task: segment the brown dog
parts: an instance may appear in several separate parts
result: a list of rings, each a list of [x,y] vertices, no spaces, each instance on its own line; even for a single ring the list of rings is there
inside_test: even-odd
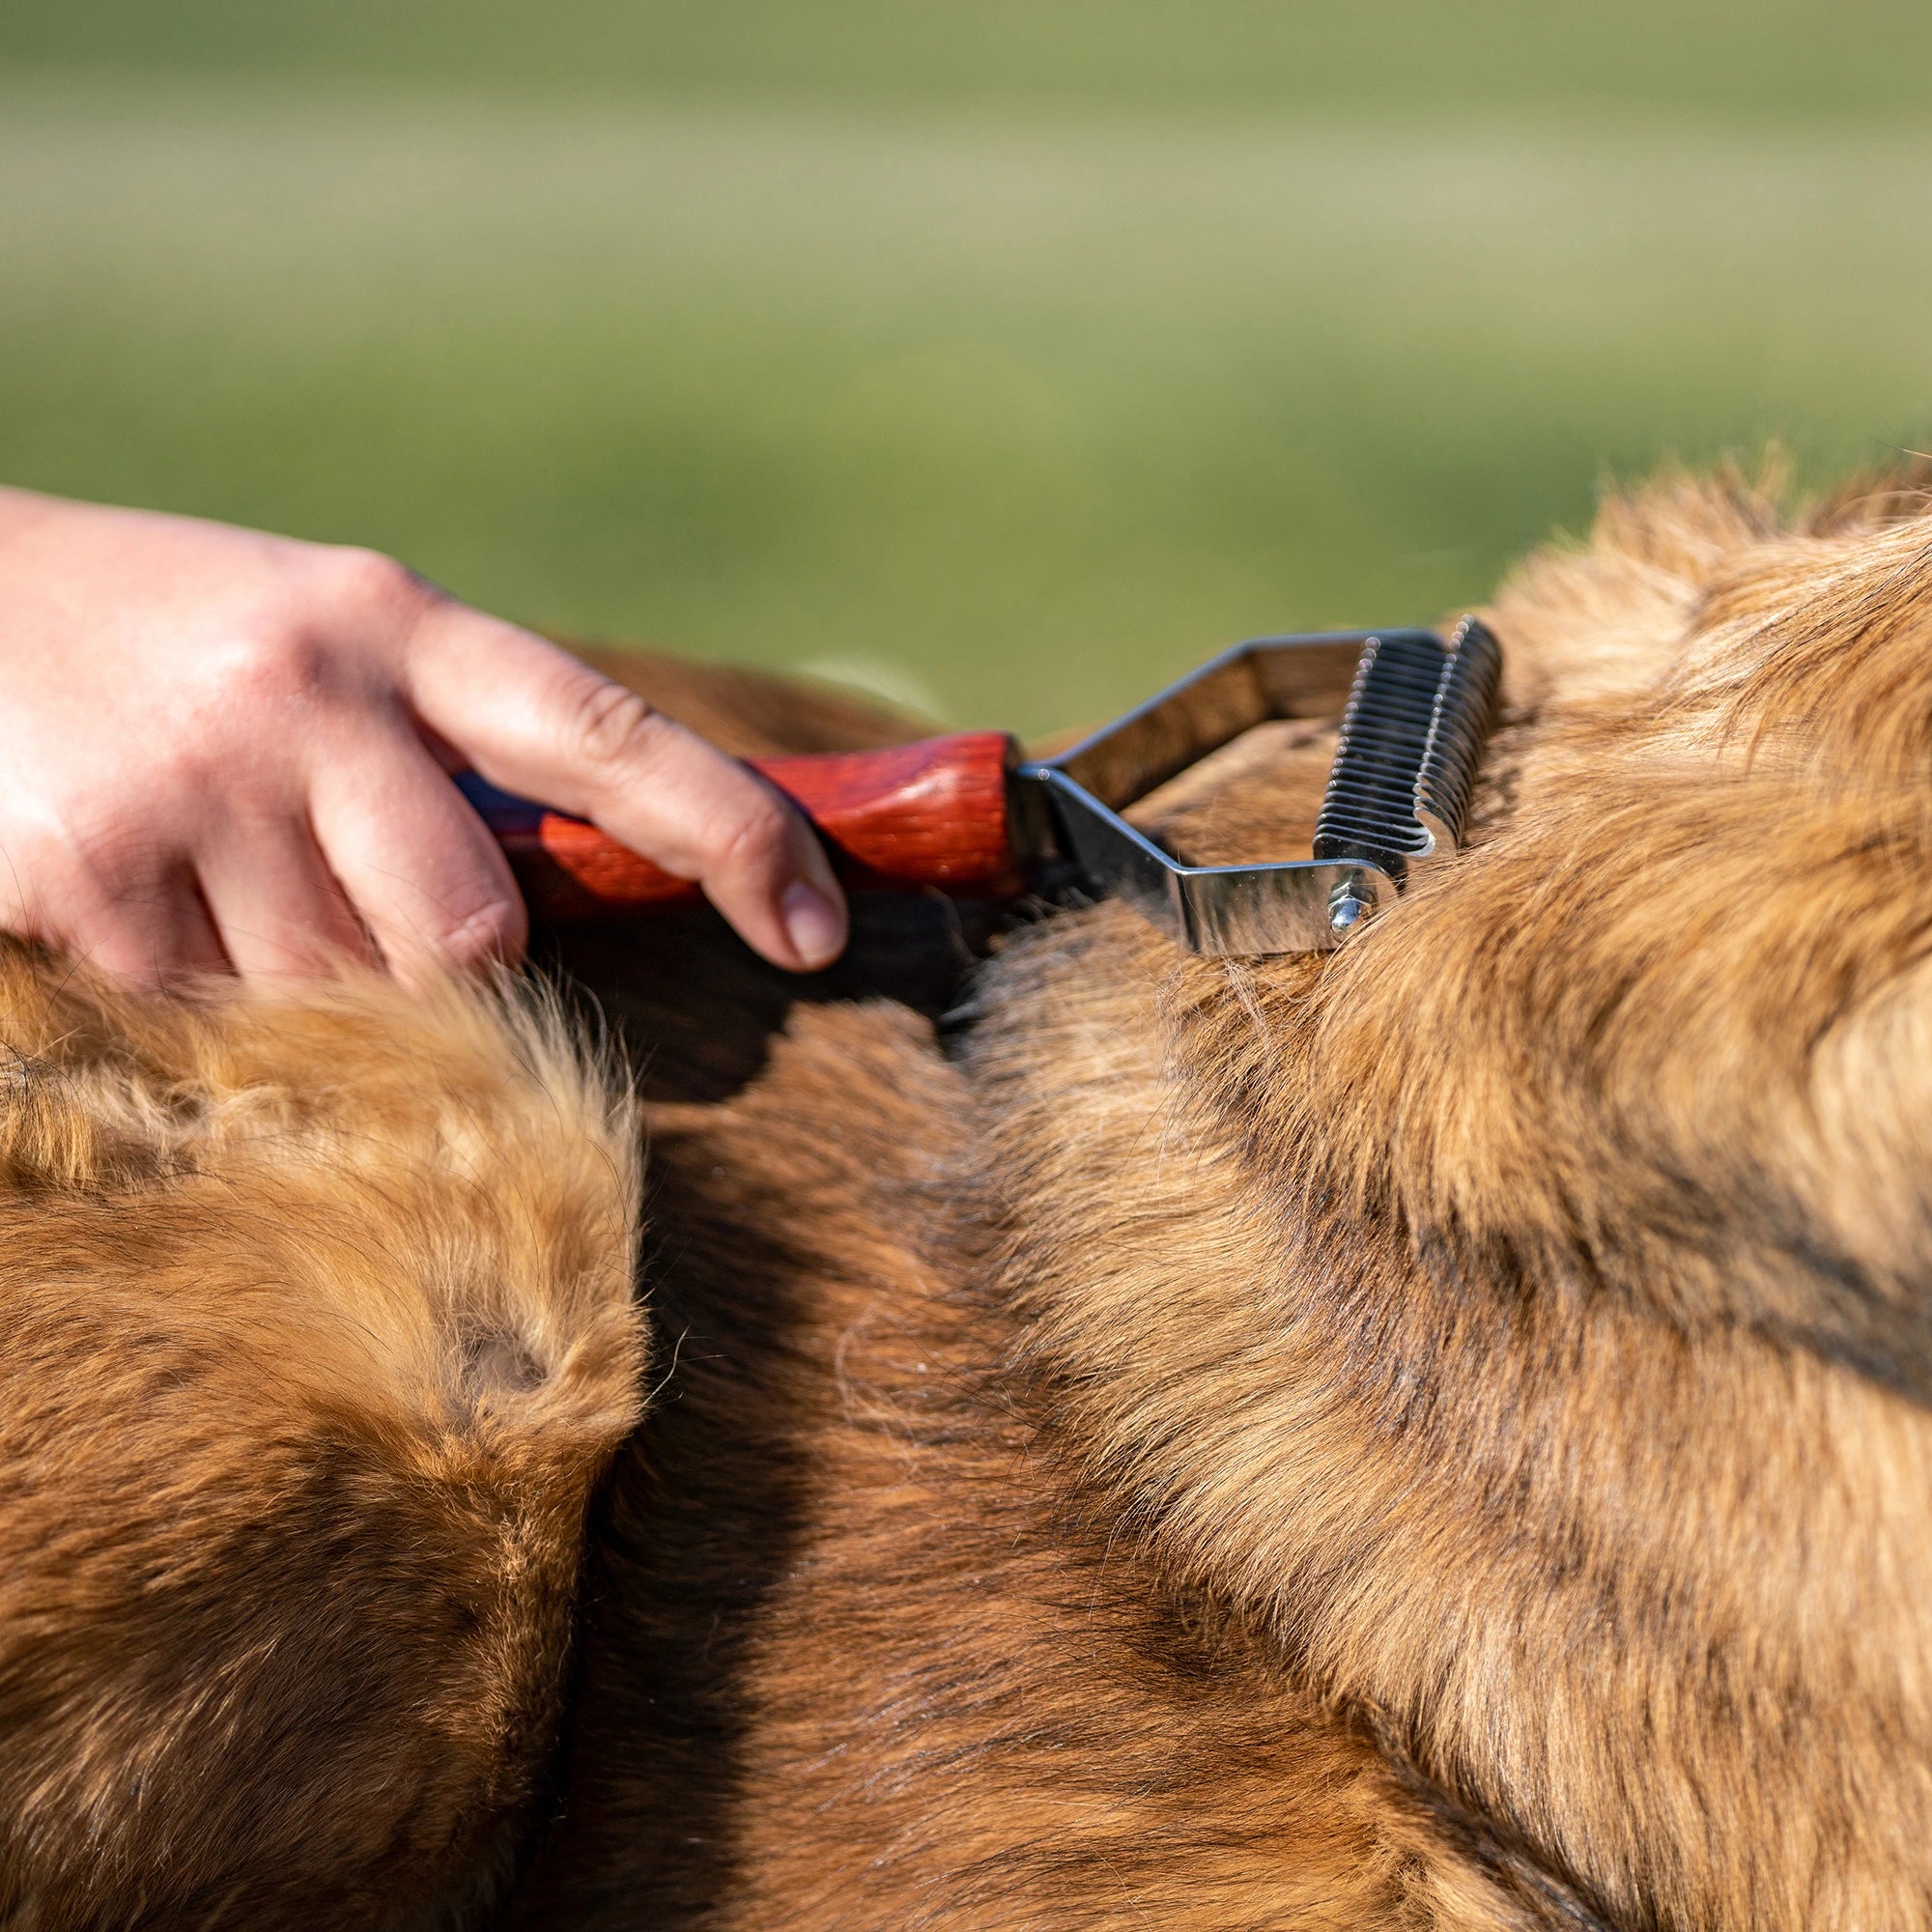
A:
[[[1932,1101],[1932,525],[1907,483],[1851,494],[1792,523],[1736,480],[1667,480],[1605,510],[1590,546],[1539,557],[1497,599],[1512,721],[1491,751],[1475,849],[1322,962],[1187,960],[1116,906],[1041,919],[965,973],[975,933],[940,908],[885,904],[838,976],[786,983],[687,915],[571,940],[565,961],[601,995],[645,1068],[645,1256],[657,1399],[595,1504],[562,1748],[548,1757],[584,1496],[641,1387],[624,1294],[629,1145],[619,1112],[546,1022],[456,995],[427,1013],[370,990],[185,1009],[121,1004],[17,955],[0,993],[14,1048],[0,1379],[0,1894],[20,1925],[459,1923],[530,1849],[502,1921],[539,1927],[1827,1927],[1932,1921],[1932,1187],[1919,1176]],[[1148,812],[1190,857],[1274,857],[1306,840],[1326,759],[1323,733],[1257,732]]]

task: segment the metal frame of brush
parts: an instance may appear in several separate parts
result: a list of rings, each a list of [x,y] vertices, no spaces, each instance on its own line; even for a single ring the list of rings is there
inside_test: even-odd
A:
[[[1409,629],[1261,638],[1239,643],[1113,724],[1056,757],[1021,764],[1014,775],[1016,810],[1046,811],[1061,849],[1097,892],[1124,898],[1185,951],[1217,956],[1328,951],[1430,865],[1459,849],[1480,753],[1493,722],[1501,657],[1493,637],[1474,617],[1464,617],[1446,639],[1433,631]],[[1240,866],[1191,866],[1176,858],[1120,815],[1133,803],[1245,730],[1272,719],[1331,718],[1347,702],[1310,860]]]

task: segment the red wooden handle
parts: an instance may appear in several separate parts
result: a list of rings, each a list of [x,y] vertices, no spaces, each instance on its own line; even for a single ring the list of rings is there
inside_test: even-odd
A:
[[[1009,831],[1007,775],[1016,749],[1004,732],[969,732],[872,751],[755,759],[749,762],[800,806],[827,845],[840,875],[850,886],[887,890],[935,886],[961,895],[993,896],[1019,890],[1023,881]],[[627,849],[589,823],[494,789],[468,773],[459,781],[503,847],[533,912],[553,920],[701,901],[699,889]]]

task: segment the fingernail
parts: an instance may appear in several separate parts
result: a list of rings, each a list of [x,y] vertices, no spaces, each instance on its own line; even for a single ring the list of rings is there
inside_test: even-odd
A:
[[[785,890],[780,901],[781,918],[790,943],[809,967],[816,968],[831,962],[843,948],[846,923],[837,908],[815,887],[800,879]]]

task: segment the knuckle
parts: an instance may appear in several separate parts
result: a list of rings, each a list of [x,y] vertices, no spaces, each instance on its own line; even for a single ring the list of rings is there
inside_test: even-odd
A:
[[[582,758],[595,772],[608,775],[627,773],[647,758],[668,725],[661,714],[638,694],[612,682],[599,681],[577,697],[569,727]]]
[[[335,547],[325,552],[330,587],[335,597],[355,612],[387,614],[412,609],[430,594],[422,580],[399,561],[376,550],[354,546]]]
[[[232,720],[354,705],[381,686],[385,649],[406,636],[438,593],[396,560],[371,550],[321,548],[302,573],[284,580],[231,637],[203,659],[203,708]]]
[[[526,933],[526,914],[522,900],[495,895],[468,911],[450,911],[433,919],[425,935],[434,952],[458,969],[467,970],[512,957],[521,952]]]
[[[109,903],[153,892],[171,869],[171,843],[135,816],[101,814],[71,822],[64,836],[61,868],[78,885],[83,879],[93,895]]]
[[[719,863],[727,869],[766,869],[788,855],[791,832],[790,815],[782,804],[756,789],[721,823],[714,849]]]
[[[154,806],[174,815],[188,802],[219,797],[231,811],[239,808],[245,798],[252,802],[253,775],[250,765],[221,754],[226,748],[190,737],[157,743],[149,752],[144,779]]]
[[[327,651],[322,641],[306,634],[298,624],[265,624],[231,640],[207,666],[214,700],[228,719],[256,716],[258,708],[279,711],[293,704],[310,702],[326,692],[328,682]]]

